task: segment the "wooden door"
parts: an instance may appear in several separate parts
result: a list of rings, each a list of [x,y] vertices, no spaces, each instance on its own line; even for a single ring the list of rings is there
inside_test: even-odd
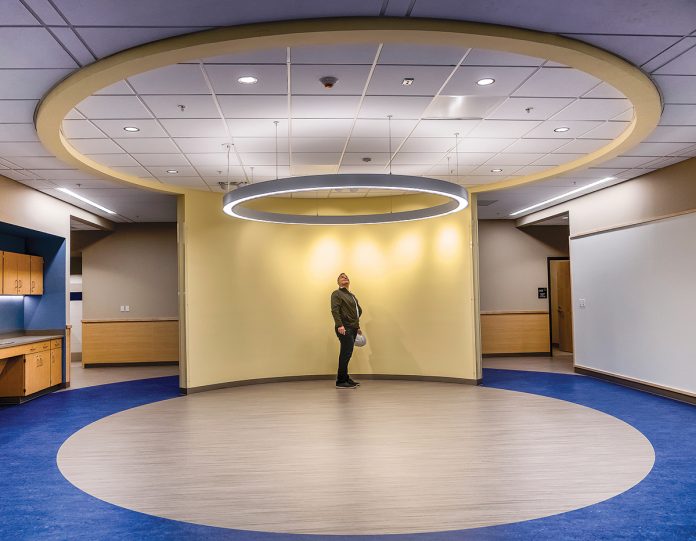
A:
[[[18,289],[18,295],[29,295],[31,292],[31,274],[30,267],[31,269],[30,256],[25,254],[15,254],[17,257],[17,267]]]
[[[3,252],[2,256],[3,276],[2,293],[6,295],[18,295],[17,256],[20,255],[10,252]]]
[[[39,256],[30,256],[30,294],[35,295],[43,295],[43,258]]]
[[[50,386],[56,385],[62,383],[62,349],[50,349]]]
[[[559,350],[567,352],[573,352],[573,346],[572,306],[572,300],[570,274],[570,261],[559,261],[557,267],[557,310],[559,321]]]

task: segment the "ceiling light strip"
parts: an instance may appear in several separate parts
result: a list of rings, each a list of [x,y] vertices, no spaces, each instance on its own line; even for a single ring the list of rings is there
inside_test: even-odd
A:
[[[340,156],[336,173],[339,171],[341,166],[356,123],[366,95],[367,90],[371,81],[373,74],[380,57],[383,46],[383,43],[379,43],[376,53],[365,83],[351,126]]]
[[[199,67],[217,111],[223,124],[223,126],[228,142],[232,147],[241,166],[245,181],[249,183],[249,180],[244,163],[235,145],[229,129],[229,127],[223,113],[218,99],[204,65],[203,61],[199,59]]]
[[[606,177],[606,178],[599,180],[582,187],[578,188],[557,196],[551,198],[541,202],[519,210],[511,213],[510,216],[514,216],[546,205],[583,191],[587,190],[593,187],[613,180],[616,180],[615,177]]]
[[[105,207],[66,188],[59,187],[57,190],[81,201],[92,206],[112,215],[116,215],[117,213]]]

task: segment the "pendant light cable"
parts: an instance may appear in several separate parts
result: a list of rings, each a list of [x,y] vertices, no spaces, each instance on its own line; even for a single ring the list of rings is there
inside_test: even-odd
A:
[[[230,160],[231,144],[228,143],[226,146],[226,150],[227,170],[226,174],[227,192],[231,191],[230,190]]]
[[[455,152],[456,174],[457,183],[459,183],[459,169],[458,148],[458,142],[459,132],[457,132],[453,135],[455,135],[455,146],[454,150]]]

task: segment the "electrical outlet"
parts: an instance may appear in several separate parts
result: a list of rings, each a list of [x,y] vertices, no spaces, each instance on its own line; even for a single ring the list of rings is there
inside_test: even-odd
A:
[[[130,311],[130,306],[128,305],[125,306],[125,311],[128,312]]]
[[[125,310],[125,306],[121,305],[120,308],[120,312],[124,312]]]
[[[580,298],[579,301],[579,307],[581,308],[585,308],[586,306],[586,299],[582,298]]]

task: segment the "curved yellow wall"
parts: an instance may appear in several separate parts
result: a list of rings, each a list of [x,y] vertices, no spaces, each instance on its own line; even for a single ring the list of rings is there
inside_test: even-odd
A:
[[[184,288],[183,314],[186,364],[181,386],[188,389],[243,380],[304,375],[335,374],[338,348],[329,307],[329,298],[339,272],[349,273],[353,289],[365,311],[361,320],[369,345],[356,351],[350,365],[351,373],[450,377],[475,381],[477,374],[471,210],[467,210],[440,218],[395,224],[352,226],[306,226],[257,223],[235,219],[223,214],[220,194],[197,192],[181,196],[180,229]]]

